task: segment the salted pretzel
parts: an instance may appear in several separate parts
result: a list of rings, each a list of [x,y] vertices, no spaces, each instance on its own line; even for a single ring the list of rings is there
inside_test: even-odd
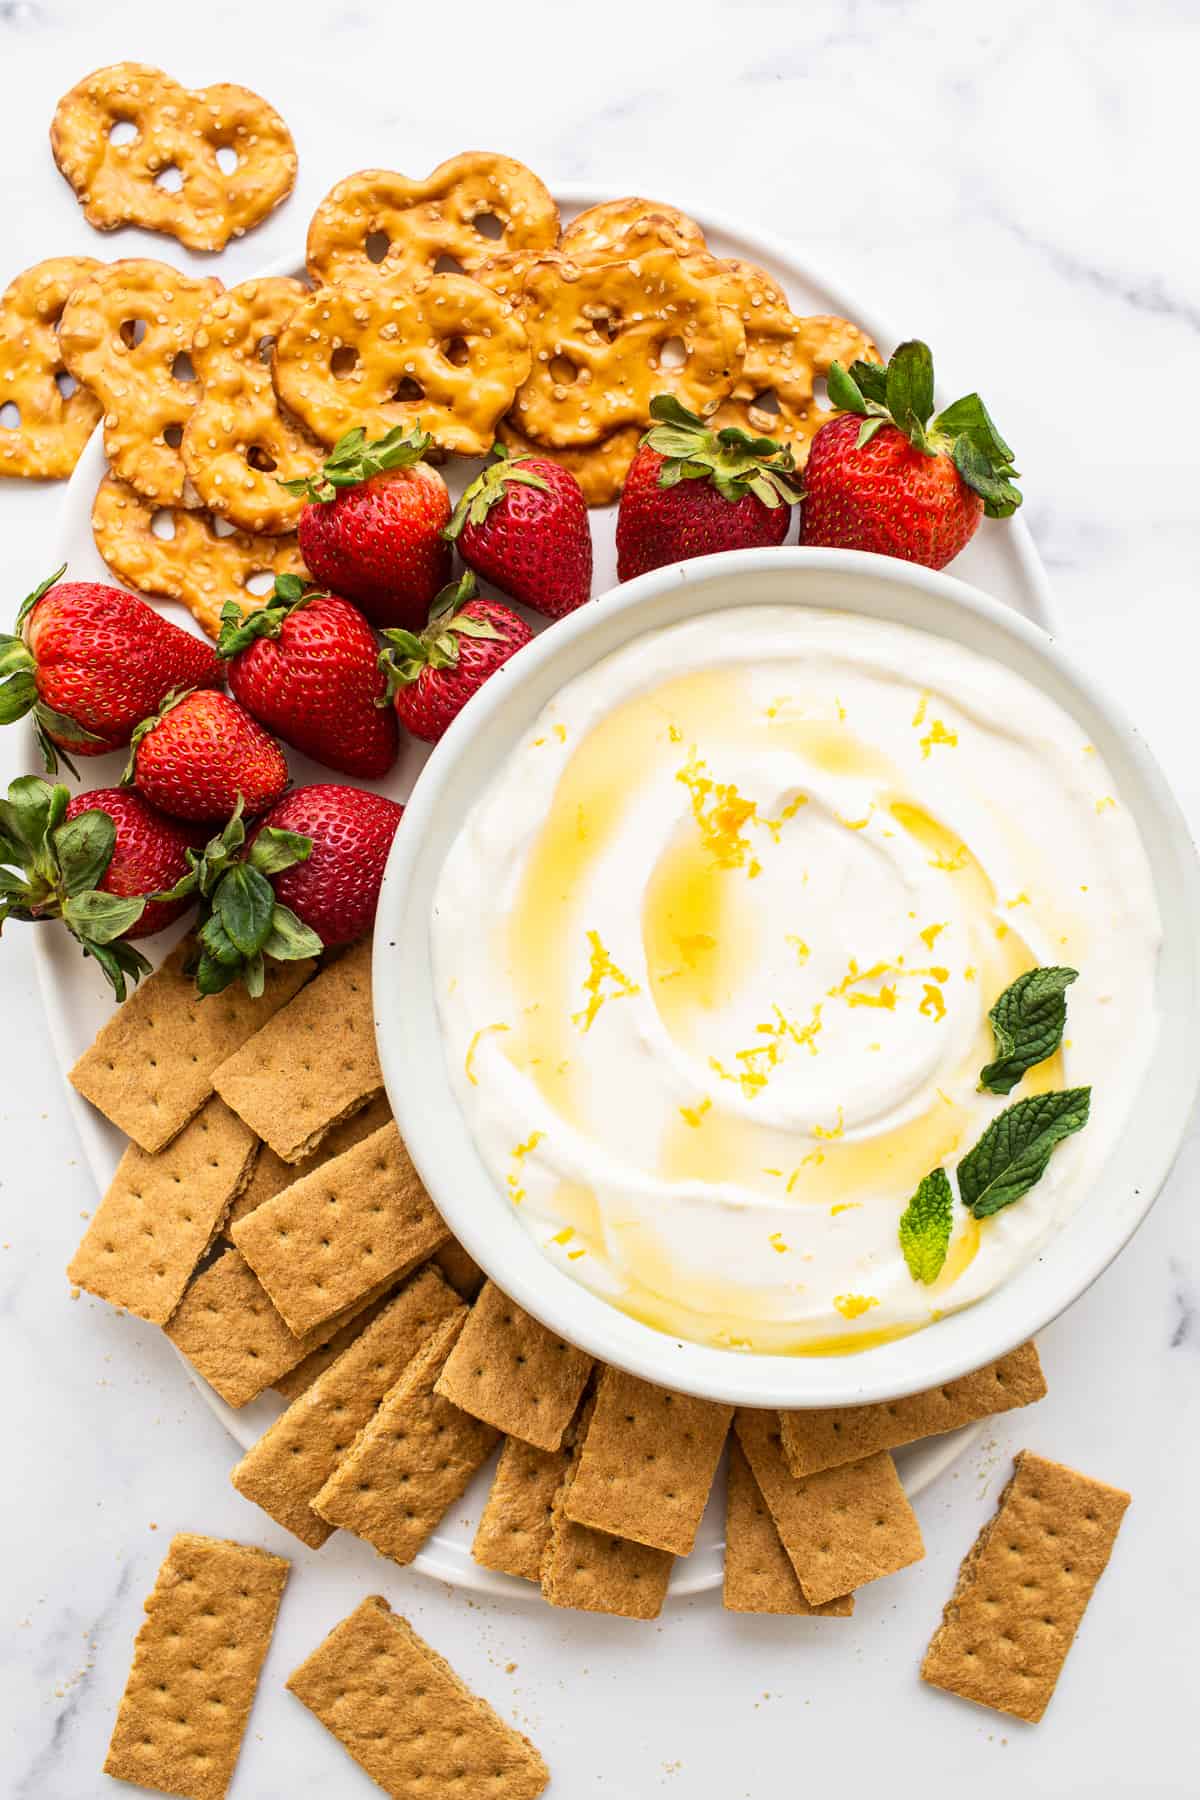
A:
[[[189,359],[192,337],[203,312],[222,290],[217,279],[189,277],[161,262],[131,258],[104,265],[71,293],[62,314],[58,338],[63,360],[73,377],[91,390],[103,407],[104,447],[113,471],[148,498],[163,505],[187,499],[186,473],[180,449],[183,430],[200,394]]]
[[[56,328],[69,293],[102,265],[91,258],[63,257],[45,260],[18,274],[0,298],[0,475],[57,479],[70,474],[101,413],[100,403],[86,388],[74,385],[63,364]],[[10,423],[4,421],[3,408],[16,409]]]
[[[621,427],[593,444],[552,450],[526,437],[507,416],[496,427],[496,439],[515,454],[529,454],[548,458],[566,468],[578,482],[588,508],[599,508],[615,503],[619,498],[642,435],[641,426]]]
[[[265,218],[290,193],[298,167],[294,143],[284,122],[266,101],[247,88],[227,83],[189,91],[156,67],[126,61],[97,70],[72,88],[58,103],[50,132],[54,160],[78,197],[89,223],[103,231],[130,224],[169,234],[193,250],[219,250]],[[227,172],[219,153],[233,154],[237,164]],[[121,142],[115,134],[120,127],[133,127],[133,136]],[[166,178],[171,169],[181,178],[173,187]]]
[[[564,228],[559,248],[573,260],[621,261],[653,249],[670,248],[682,256],[707,249],[702,229],[696,221],[672,205],[631,196],[595,204],[578,215]]]
[[[277,574],[307,575],[295,535],[273,537],[236,532],[219,535],[209,513],[177,507],[157,507],[110,473],[102,480],[92,507],[93,539],[106,565],[121,582],[143,594],[181,601],[211,638],[219,636],[222,607],[232,599],[245,614],[263,605],[262,593],[250,590],[248,584],[259,576],[261,589],[268,592]]]
[[[768,434],[792,449],[797,465],[804,465],[815,432],[836,413],[817,401],[816,382],[827,374],[832,361],[879,360],[879,353],[869,338],[849,321],[831,316],[797,316],[791,312],[785,292],[769,273],[749,262],[697,254],[689,259],[694,270],[709,279],[720,302],[737,313],[746,333],[746,358],[732,393],[715,414],[718,425],[734,424],[755,435]]]
[[[691,410],[707,417],[730,394],[743,363],[746,337],[738,315],[721,304],[708,280],[670,250],[658,249],[627,263],[577,265],[562,261],[536,263],[525,276],[521,317],[533,352],[532,372],[517,396],[514,412],[517,429],[537,442],[555,448],[592,444],[624,425],[648,425],[650,402],[657,393],[672,392]]]
[[[272,368],[281,402],[325,444],[332,446],[348,429],[360,424],[373,439],[396,427],[427,430],[437,448],[477,456],[492,446],[495,428],[530,370],[530,353],[522,325],[488,289],[466,276],[443,274],[419,278],[320,288],[301,304],[277,340]]]
[[[314,280],[324,283],[360,282],[373,277],[417,276],[449,269],[470,272],[476,263],[503,250],[552,248],[558,241],[559,217],[556,202],[539,178],[517,160],[489,152],[467,152],[447,160],[421,181],[391,171],[367,169],[340,180],[319,205],[309,227],[306,261]]]
[[[311,290],[301,281],[284,276],[247,281],[220,294],[201,317],[192,340],[191,359],[201,386],[200,398],[186,425],[181,447],[184,463],[201,503],[211,511],[244,531],[276,534],[296,529],[304,500],[287,493],[279,483],[316,474],[325,452],[300,424],[280,409],[269,366],[277,336]]]

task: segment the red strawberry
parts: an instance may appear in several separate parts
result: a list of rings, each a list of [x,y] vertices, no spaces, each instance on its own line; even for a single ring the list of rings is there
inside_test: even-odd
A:
[[[928,346],[916,339],[901,345],[887,366],[857,360],[848,372],[835,362],[828,373],[828,398],[842,413],[815,434],[805,472],[806,496],[799,527],[801,544],[871,551],[941,569],[961,551],[973,535],[981,517],[1007,518],[1021,503],[1011,451],[998,432],[978,394],[968,395],[933,418],[933,364]]]
[[[420,626],[436,593],[449,577],[453,551],[441,534],[451,515],[449,495],[441,475],[422,460],[431,438],[420,430],[407,437],[397,428],[370,445],[361,426],[342,436],[317,477],[283,484],[289,491],[309,498],[298,527],[299,543],[306,565],[317,582],[357,603],[374,625]]]
[[[18,610],[15,634],[0,634],[0,724],[31,714],[47,769],[54,773],[58,764],[56,748],[83,756],[100,755],[129,744],[133,729],[174,687],[219,687],[224,677],[220,663],[210,645],[164,618],[139,597],[102,583],[60,581],[66,565],[30,593]]]
[[[792,453],[768,437],[752,438],[733,426],[715,431],[668,394],[653,399],[650,410],[655,423],[644,437],[629,471],[620,502],[616,532],[618,578],[623,582],[663,565],[726,550],[781,544],[788,531],[791,505],[799,498]]]
[[[197,691],[169,695],[155,715],[141,723],[133,733],[131,755],[122,780],[134,784],[146,799],[174,817],[213,822],[229,817],[241,799],[247,814],[256,815],[271,806],[285,791],[290,776],[280,745],[260,727],[236,699],[219,692]]]
[[[562,618],[590,597],[592,570],[592,545],[585,502],[578,482],[569,471],[549,459],[530,454],[512,456],[498,445],[495,460],[464,492],[443,535],[457,544],[465,564],[508,595],[552,618]]]
[[[393,650],[383,652],[380,658],[400,722],[415,736],[433,742],[440,738],[467,702],[492,674],[532,638],[530,627],[515,612],[500,603],[477,597],[474,576],[468,572],[456,584],[450,583],[436,599],[425,629],[418,634],[398,629],[383,633]]]
[[[368,790],[338,784],[315,784],[295,789],[273,808],[264,823],[264,830],[297,834],[311,841],[311,854],[271,877],[278,901],[288,908],[328,946],[360,938],[373,925],[386,861],[404,809],[398,802]]]
[[[256,720],[317,761],[349,775],[378,779],[392,767],[398,752],[398,730],[378,661],[376,638],[363,615],[344,598],[306,588],[298,576],[277,577],[272,602],[246,617],[232,601],[224,609],[217,653],[228,660],[229,685],[235,697]]]
[[[164,928],[191,904],[188,894],[162,902],[144,898],[188,876],[188,852],[198,846],[202,834],[156,812],[141,796],[124,789],[100,789],[71,798],[67,787],[24,776],[9,785],[7,800],[0,802],[0,861],[7,866],[0,892],[0,923],[10,917],[34,921],[60,918],[88,955],[96,959],[119,999],[125,998],[126,978],[136,980],[151,966],[130,942]]]
[[[149,894],[173,887],[188,872],[187,849],[198,849],[205,839],[203,826],[190,825],[159,812],[136,791],[116,786],[75,795],[68,804],[66,817],[69,822],[87,810],[100,809],[113,820],[117,836],[111,861],[97,887],[102,892],[124,898]],[[151,936],[172,923],[189,908],[188,898],[171,901],[149,900],[138,921],[121,935],[127,941]]]

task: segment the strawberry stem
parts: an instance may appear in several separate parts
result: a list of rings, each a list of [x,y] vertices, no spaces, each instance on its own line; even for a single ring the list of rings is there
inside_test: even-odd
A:
[[[723,499],[735,503],[752,494],[769,509],[795,504],[803,496],[795,478],[795,464],[791,449],[766,436],[752,437],[734,426],[713,430],[705,421],[685,408],[673,394],[656,395],[649,406],[653,424],[640,441],[665,458],[657,480],[660,487],[669,488],[684,480],[701,479],[711,482]]]
[[[287,493],[320,503],[330,503],[341,490],[358,485],[385,471],[412,467],[421,461],[432,440],[418,425],[411,433],[405,433],[401,427],[395,427],[381,438],[368,444],[364,427],[354,427],[339,439],[317,475],[295,480],[282,480],[278,483]]]

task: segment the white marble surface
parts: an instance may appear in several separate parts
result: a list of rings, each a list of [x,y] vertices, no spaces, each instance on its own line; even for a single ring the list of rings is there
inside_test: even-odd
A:
[[[84,1298],[72,1306],[61,1272],[95,1198],[79,1157],[41,1019],[27,943],[14,925],[2,949],[0,1277],[4,1428],[0,1506],[0,1791],[13,1800],[80,1800],[109,1790],[99,1770],[145,1592],[174,1529],[242,1536],[294,1554],[296,1564],[233,1790],[237,1800],[314,1800],[376,1791],[281,1686],[288,1671],[364,1592],[378,1587],[547,1755],[561,1799],[761,1800],[790,1791],[1134,1796],[1196,1794],[1200,1784],[1195,1738],[1196,1500],[1200,1471],[1200,1145],[1193,1133],[1166,1193],[1128,1252],[1042,1342],[1052,1394],[1036,1412],[1004,1421],[919,1503],[927,1561],[863,1596],[851,1623],[732,1619],[712,1597],[674,1606],[652,1627],[473,1602],[335,1541],[318,1556],[291,1545],[228,1487],[233,1449],[156,1332]],[[1196,581],[1200,551],[1191,396],[1200,370],[1200,242],[1193,224],[1196,9],[1175,0],[965,7],[950,0],[829,0],[763,7],[373,6],[353,0],[181,8],[139,0],[0,0],[0,175],[4,277],[48,253],[180,254],[169,240],[95,239],[51,165],[44,135],[56,96],[88,69],[123,56],[162,63],[188,82],[240,79],[269,93],[297,132],[302,174],[294,201],[221,262],[229,278],[294,250],[312,205],[337,174],[373,162],[419,172],[460,147],[510,149],[548,177],[689,196],[791,236],[891,318],[931,339],[944,369],[981,386],[1020,454],[1031,521],[1078,655],[1144,723],[1194,824],[1200,821],[1195,735]],[[922,1688],[915,1670],[958,1563],[1023,1444],[1133,1489],[1135,1505],[1046,1721],[1034,1731]],[[45,570],[57,490],[0,483],[7,611]],[[14,731],[0,745],[0,777],[17,774],[29,743]]]

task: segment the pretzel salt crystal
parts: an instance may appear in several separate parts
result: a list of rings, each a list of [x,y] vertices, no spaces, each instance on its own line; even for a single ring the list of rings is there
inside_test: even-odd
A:
[[[47,259],[18,274],[0,298],[0,476],[59,478],[69,476],[99,418],[101,405],[83,385],[64,395],[58,379],[66,373],[56,329],[69,293],[102,265],[91,258],[63,257]],[[5,423],[1,414],[8,405],[16,410],[10,423]]]
[[[104,562],[119,580],[142,594],[181,601],[211,638],[219,636],[222,607],[232,599],[245,614],[265,604],[261,593],[250,590],[248,583],[259,576],[266,590],[278,574],[307,575],[295,535],[273,537],[234,532],[221,536],[208,513],[180,508],[159,508],[109,473],[101,483],[92,508],[93,538]],[[172,535],[162,537],[153,527],[160,512]]]
[[[280,400],[324,443],[331,446],[354,426],[362,426],[371,440],[394,428],[427,430],[438,449],[480,455],[491,446],[497,421],[506,413],[531,364],[525,331],[506,305],[481,284],[465,276],[445,274],[416,279],[322,288],[302,303],[277,340],[273,367]]]
[[[201,318],[193,337],[191,359],[201,386],[201,397],[185,428],[182,444],[183,460],[200,500],[209,510],[245,531],[277,534],[295,529],[305,501],[287,493],[280,483],[315,474],[325,456],[322,446],[280,408],[270,372],[270,359],[279,334],[310,290],[303,282],[286,276],[247,281],[219,295]]]
[[[236,84],[219,84],[190,92],[155,66],[121,62],[91,73],[59,101],[51,127],[51,147],[58,167],[77,194],[90,225],[105,231],[130,223],[172,235],[189,249],[215,251],[262,220],[291,190],[298,166],[293,141],[283,121],[260,95]],[[114,130],[132,125],[135,134],[127,141],[116,141]],[[219,151],[236,156],[233,170],[222,168]],[[180,182],[172,188],[163,179],[169,169],[178,172]]]
[[[626,263],[576,265],[562,260],[537,263],[525,276],[521,317],[533,352],[532,372],[517,396],[515,418],[518,429],[537,442],[555,448],[594,443],[623,425],[648,425],[650,402],[657,393],[672,392],[688,409],[707,417],[730,394],[743,363],[746,336],[737,314],[721,305],[708,279],[671,251],[659,249]]]
[[[434,274],[446,258],[467,273],[482,259],[502,251],[521,249],[548,250],[558,242],[559,220],[556,202],[539,178],[515,159],[487,152],[467,152],[447,160],[421,181],[391,171],[367,169],[340,180],[318,207],[309,227],[306,262],[315,281],[327,283]],[[483,220],[496,230],[483,230]]]
[[[114,472],[151,500],[164,504],[186,501],[186,473],[180,449],[184,427],[200,394],[188,362],[194,330],[205,308],[222,290],[216,279],[191,277],[150,259],[127,259],[104,265],[72,292],[62,313],[58,340],[64,362],[72,375],[91,390],[103,407],[104,448]]]

